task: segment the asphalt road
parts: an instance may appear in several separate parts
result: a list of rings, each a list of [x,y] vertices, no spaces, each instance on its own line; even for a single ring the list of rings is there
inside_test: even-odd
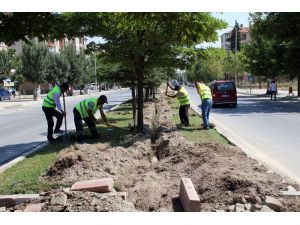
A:
[[[250,95],[238,94],[238,108],[222,107],[212,109],[212,118],[221,129],[226,136],[229,136],[232,141],[244,150],[247,154],[256,158],[270,166],[272,170],[290,177],[300,183],[300,132],[300,104],[296,97],[289,99],[285,97],[279,98],[275,101],[270,101],[269,97],[261,95]],[[195,88],[187,88],[193,104],[198,106],[201,102],[200,98],[196,92]]]
[[[28,151],[47,140],[47,124],[46,119],[41,107],[43,103],[40,103],[33,106],[23,107],[18,107],[0,110],[0,166],[13,159],[25,152]],[[67,126],[68,130],[75,128],[73,117],[73,108],[78,102],[86,98],[95,97],[105,94],[108,99],[108,104],[104,104],[104,110],[107,110],[131,98],[131,94],[130,90],[121,90],[123,89],[115,91],[101,92],[97,94],[86,96],[82,96],[66,97],[67,119]],[[64,121],[61,129],[64,130]],[[99,117],[99,112],[95,115]],[[60,102],[63,104],[62,97]]]

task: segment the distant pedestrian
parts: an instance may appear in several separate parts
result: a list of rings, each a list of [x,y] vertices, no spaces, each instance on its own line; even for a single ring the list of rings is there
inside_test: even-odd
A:
[[[188,114],[188,111],[190,107],[190,101],[188,93],[185,88],[178,84],[175,84],[174,88],[168,83],[167,85],[173,90],[177,91],[178,92],[174,95],[170,95],[167,93],[165,93],[167,97],[173,98],[177,98],[178,101],[180,105],[179,111],[179,115],[181,122],[181,124],[187,127],[189,127],[190,126]]]
[[[275,81],[272,81],[270,87],[269,86],[270,90],[271,100],[273,100],[273,94],[274,96],[274,100],[276,100],[277,88],[277,83],[276,85]]]
[[[292,89],[292,85],[290,83],[289,87],[289,91],[288,96],[294,96],[293,90]]]
[[[196,81],[195,84],[197,91],[200,96],[202,102],[201,104],[202,116],[204,129],[209,130],[209,118],[210,112],[212,105],[212,96],[210,88],[203,83]]]
[[[13,88],[12,93],[14,99],[16,95],[16,93],[14,89]]]

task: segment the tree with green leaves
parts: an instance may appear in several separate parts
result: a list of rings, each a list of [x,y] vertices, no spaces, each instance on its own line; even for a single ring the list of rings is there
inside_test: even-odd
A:
[[[45,77],[43,76],[44,62],[46,56],[48,52],[48,50],[45,45],[44,43],[41,43],[36,40],[34,40],[29,44],[25,44],[22,49],[21,62],[22,66],[21,64],[20,73],[29,81],[31,81],[37,84],[41,84],[45,81]]]
[[[16,41],[23,40],[29,43],[31,39],[36,37],[40,40],[44,40],[49,38],[49,34],[54,34],[54,30],[53,28],[56,22],[58,15],[57,13],[43,12],[0,12],[0,41],[6,43],[7,45],[11,45]]]
[[[80,52],[81,53],[77,53],[75,47],[71,44],[66,44],[60,53],[61,57],[65,60],[67,64],[67,68],[61,80],[66,81],[68,81],[73,87],[73,85],[82,83],[82,80],[85,74],[84,67],[85,69],[85,62],[86,58],[84,54]]]
[[[0,81],[1,83],[4,78],[11,78],[12,75],[11,70],[13,69],[17,69],[17,68],[19,64],[19,59],[16,55],[15,53],[15,49],[7,49],[9,50],[2,49],[4,50],[0,50]]]
[[[235,21],[235,24],[231,32],[231,33],[230,37],[228,41],[230,42],[230,49],[232,52],[239,51],[240,51],[241,44],[240,43],[241,36],[240,33],[240,27],[237,21]],[[235,46],[236,45],[238,46]]]
[[[189,78],[191,81],[200,80],[204,82],[209,82],[213,80],[223,79],[224,75],[223,66],[223,61],[226,56],[226,52],[225,49],[215,48],[209,48],[202,51],[202,57],[198,59],[189,72]]]
[[[41,71],[41,75],[44,79],[46,81],[55,85],[56,81],[58,81],[65,77],[65,76],[68,72],[69,67],[69,63],[63,55],[55,52],[49,51],[48,50],[43,60],[43,67]]]
[[[240,50],[240,51],[236,53],[236,54],[231,51],[228,52],[226,57],[223,60],[223,69],[225,76],[226,74],[226,79],[229,79],[236,80],[238,87],[239,85],[239,81],[243,79],[244,72],[247,70],[246,67],[246,57],[244,51],[245,50]]]
[[[298,44],[300,40],[300,32],[298,28],[300,21],[300,14],[295,12],[285,12],[279,13],[272,12],[268,13],[253,13],[250,15],[255,32],[260,35],[260,38],[264,38],[266,40],[271,41],[272,45],[271,48],[271,52],[275,52],[276,57],[273,57],[273,63],[276,65],[281,65],[280,71],[284,74],[289,75],[290,79],[297,77],[298,79],[298,96],[300,96],[300,69],[299,65],[300,61],[300,55],[299,48]],[[275,75],[279,73],[274,69],[272,71]],[[259,38],[258,35],[254,38],[255,42]]]
[[[216,29],[224,28],[226,24],[222,21],[211,16],[211,13],[102,13],[96,14],[67,14],[68,22],[75,20],[81,29],[81,34],[92,36],[97,35],[101,36],[107,41],[101,47],[122,64],[132,67],[137,77],[138,103],[138,130],[143,132],[143,93],[144,87],[145,69],[151,65],[161,62],[169,56],[173,49],[177,49],[181,48],[182,60],[186,59],[185,55],[191,54],[197,45],[205,41],[213,41],[217,40]],[[91,25],[100,24],[96,28]],[[73,29],[76,29],[73,22]]]

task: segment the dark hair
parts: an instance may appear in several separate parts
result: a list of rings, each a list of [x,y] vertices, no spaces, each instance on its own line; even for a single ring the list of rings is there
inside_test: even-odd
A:
[[[68,83],[64,83],[60,85],[60,87],[66,90],[69,90],[69,86]]]
[[[104,95],[102,95],[98,98],[104,101],[105,103],[109,103],[107,101],[107,97]]]
[[[175,85],[174,88],[177,92],[181,87],[180,85]]]

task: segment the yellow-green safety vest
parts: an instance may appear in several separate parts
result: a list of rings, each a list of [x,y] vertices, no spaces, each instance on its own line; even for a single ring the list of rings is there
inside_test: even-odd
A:
[[[44,99],[43,101],[43,105],[42,106],[50,108],[56,108],[56,104],[54,100],[54,93],[61,94],[61,91],[59,87],[57,86],[55,86],[47,95]]]
[[[208,99],[212,99],[211,89],[209,87],[204,84],[200,83],[199,85],[198,83],[198,90],[200,94],[201,100]]]
[[[179,98],[178,96],[177,99],[180,105],[181,106],[190,104],[190,101],[188,93],[184,87],[181,87],[178,92],[182,94]]]
[[[94,106],[92,110],[92,114],[94,115],[99,107],[100,105],[97,104],[98,100],[98,98],[88,98],[90,99],[86,99],[78,103],[75,107],[79,112],[81,116],[81,118],[84,118],[89,117],[88,110],[88,104],[89,102],[93,102],[94,104]]]

